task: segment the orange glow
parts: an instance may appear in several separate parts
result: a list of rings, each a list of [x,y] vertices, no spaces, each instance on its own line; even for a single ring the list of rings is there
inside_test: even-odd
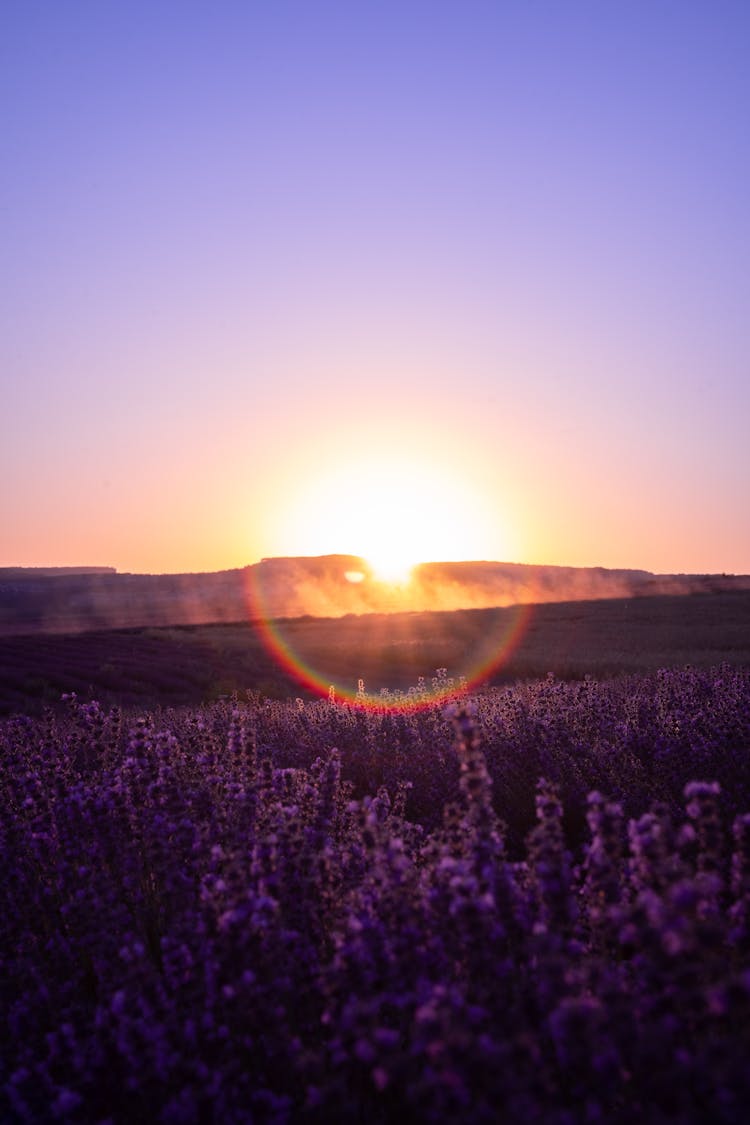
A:
[[[385,452],[376,457],[345,462],[338,468],[329,467],[309,480],[286,505],[279,497],[278,533],[284,544],[281,553],[295,555],[351,554],[366,560],[376,580],[400,586],[408,582],[412,569],[421,562],[490,558],[499,537],[508,538],[505,527],[498,528],[497,505],[490,509],[488,496],[479,496],[470,485],[434,462]],[[513,553],[511,547],[503,553],[507,557]]]

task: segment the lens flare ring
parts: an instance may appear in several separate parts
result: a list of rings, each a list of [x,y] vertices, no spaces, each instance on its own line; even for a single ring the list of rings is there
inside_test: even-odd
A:
[[[481,649],[458,680],[448,675],[446,669],[437,669],[438,674],[426,680],[425,675],[435,670],[425,669],[419,679],[424,686],[416,685],[407,691],[382,689],[379,694],[371,695],[364,690],[364,681],[356,669],[351,669],[358,686],[350,688],[337,683],[300,652],[288,634],[293,619],[275,617],[269,612],[268,599],[264,590],[261,568],[252,568],[248,573],[246,588],[248,615],[259,630],[264,646],[281,670],[303,688],[322,698],[368,710],[418,711],[448,702],[463,693],[474,689],[503,667],[517,648],[526,630],[534,608],[532,604],[519,604],[502,610],[502,625],[495,634],[485,637]]]

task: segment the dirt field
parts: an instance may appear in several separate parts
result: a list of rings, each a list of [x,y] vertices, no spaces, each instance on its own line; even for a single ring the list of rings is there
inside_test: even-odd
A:
[[[351,616],[337,619],[302,618],[275,623],[276,639],[294,659],[313,669],[323,684],[334,684],[338,692],[354,691],[361,676],[368,691],[407,690],[423,675],[429,681],[437,668],[447,668],[449,676],[472,675],[479,668],[488,668],[484,682],[501,683],[553,674],[562,678],[602,677],[657,668],[686,665],[750,664],[750,592],[738,592],[548,604],[527,609],[491,609],[436,613]],[[252,690],[280,698],[311,693],[269,649],[257,625],[241,622],[232,624],[100,631],[74,635],[43,635],[0,638],[0,713],[33,712],[58,701],[63,691],[126,705],[181,705]]]

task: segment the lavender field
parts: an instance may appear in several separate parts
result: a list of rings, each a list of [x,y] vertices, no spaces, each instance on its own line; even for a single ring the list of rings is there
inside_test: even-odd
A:
[[[410,710],[322,701],[276,702],[255,694],[191,708],[132,714],[71,697],[65,713],[5,718],[0,726],[2,1010],[0,1120],[12,1122],[397,1122],[746,1122],[750,1091],[750,669],[724,666],[570,682],[548,678]]]

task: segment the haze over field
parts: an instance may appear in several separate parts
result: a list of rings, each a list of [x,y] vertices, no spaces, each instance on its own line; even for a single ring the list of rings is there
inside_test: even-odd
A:
[[[427,563],[415,568],[406,582],[397,584],[380,580],[365,559],[335,555],[312,558],[265,559],[250,567],[205,574],[139,575],[81,569],[55,573],[0,568],[0,636],[26,633],[71,632],[139,626],[160,626],[269,620],[307,616],[326,617],[404,612],[448,611],[524,605],[750,590],[750,576],[696,575],[655,575],[649,572],[592,568],[540,567],[498,562]]]
[[[388,576],[416,562],[486,558],[538,564],[699,573],[749,573],[750,259],[750,7],[745,3],[620,4],[336,3],[97,5],[73,0],[63,5],[4,4],[0,22],[0,193],[2,432],[0,443],[0,566],[111,565],[121,571],[171,573],[228,570],[276,556],[359,555]]]

